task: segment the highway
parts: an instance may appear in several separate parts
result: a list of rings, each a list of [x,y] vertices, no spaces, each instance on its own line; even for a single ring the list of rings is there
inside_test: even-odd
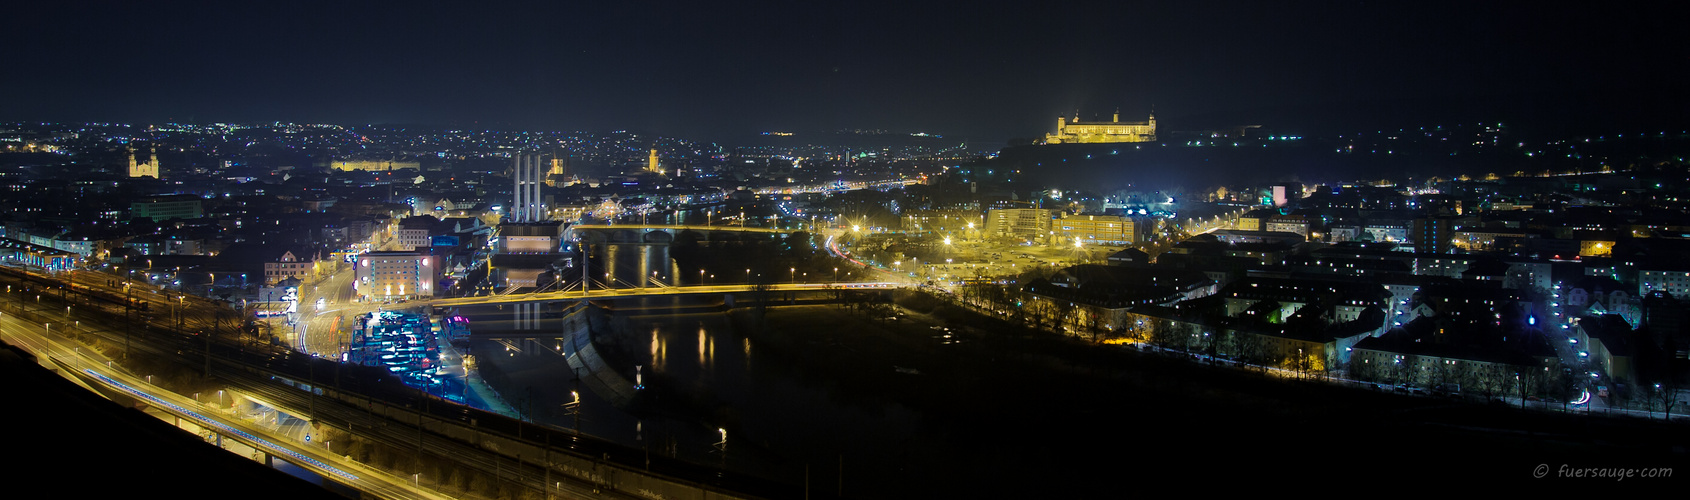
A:
[[[497,478],[496,483],[577,497],[634,498],[628,495],[733,498],[746,492],[754,496],[789,497],[784,485],[629,448],[537,424],[522,422],[426,396],[387,378],[380,369],[345,365],[223,335],[177,334],[173,328],[119,321],[122,308],[74,307],[70,315],[60,311],[56,294],[40,303],[9,297],[0,300],[9,323],[4,330],[15,335],[36,330],[35,352],[64,351],[44,335],[69,327],[113,345],[124,345],[123,324],[134,324],[134,348],[166,359],[175,358],[198,372],[202,364],[212,377],[232,384],[229,392],[304,419],[342,429],[402,454],[418,449],[424,457]],[[221,423],[273,443],[298,443],[278,435],[225,420]],[[66,369],[75,372],[85,367],[131,387],[142,387],[138,380],[87,363]],[[316,460],[363,478],[352,463],[306,454]],[[164,394],[150,394],[182,408],[194,409],[194,403]],[[27,277],[11,274],[5,277],[22,297]],[[424,476],[410,478],[426,488],[444,479]],[[99,302],[97,294],[79,298],[71,294],[72,301]],[[17,320],[18,308],[25,308],[28,321]],[[298,427],[275,430],[298,436]],[[67,340],[59,339],[73,353],[78,349]],[[231,432],[229,438],[238,442],[245,436]],[[128,392],[125,388],[110,386],[109,391]],[[265,444],[254,442],[251,447],[264,450]],[[316,387],[310,393],[302,390],[308,384]],[[170,318],[153,318],[163,324]],[[327,469],[321,473],[340,477]],[[19,336],[18,343],[32,340]],[[193,422],[198,417],[181,415]]]
[[[0,339],[29,351],[40,359],[46,360],[80,376],[83,385],[96,384],[110,391],[127,395],[150,406],[236,441],[378,498],[407,499],[443,499],[448,497],[412,485],[407,479],[392,476],[327,452],[322,446],[307,445],[248,422],[230,417],[199,402],[156,387],[116,367],[93,351],[68,342],[50,331],[50,326],[23,321],[14,314],[0,314]]]

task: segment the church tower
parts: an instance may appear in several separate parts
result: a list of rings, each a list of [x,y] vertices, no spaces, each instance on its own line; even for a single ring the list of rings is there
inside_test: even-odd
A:
[[[149,144],[149,159],[148,163],[140,164],[136,161],[134,149],[132,146],[128,148],[127,163],[127,170],[128,176],[132,178],[145,177],[151,177],[155,179],[161,179],[156,152],[156,147]]]

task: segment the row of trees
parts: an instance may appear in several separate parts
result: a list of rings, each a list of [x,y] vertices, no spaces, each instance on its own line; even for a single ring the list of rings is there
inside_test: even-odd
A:
[[[1099,341],[1113,333],[1117,326],[1107,324],[1106,320],[1071,301],[1055,300],[1026,292],[1020,286],[992,283],[965,284],[958,292],[959,298],[969,305],[999,314],[1015,323],[1042,329],[1055,330],[1088,337],[1095,341]]]
[[[1348,375],[1358,380],[1420,387],[1451,388],[1458,385],[1462,393],[1480,395],[1488,399],[1504,396],[1568,399],[1579,387],[1576,380],[1548,367],[1521,366],[1499,363],[1450,359],[1426,356],[1385,354],[1381,355],[1359,355],[1348,364]]]

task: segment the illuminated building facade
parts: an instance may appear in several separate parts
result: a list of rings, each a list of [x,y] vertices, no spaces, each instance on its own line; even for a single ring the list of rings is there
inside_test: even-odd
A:
[[[568,178],[568,169],[563,158],[554,157],[550,162],[550,169],[545,176],[545,182],[547,186],[556,187],[561,178]]]
[[[333,169],[343,171],[352,171],[356,170],[369,171],[387,171],[407,169],[420,170],[420,162],[416,161],[367,160],[343,160],[330,163]]]
[[[1664,265],[1659,265],[1655,267],[1670,268],[1676,268],[1671,270],[1655,269],[1638,269],[1639,296],[1646,296],[1652,291],[1662,291],[1678,299],[1690,298],[1690,272],[1683,271],[1684,266]]]
[[[1058,117],[1056,133],[1046,135],[1045,144],[1081,143],[1112,143],[1135,142],[1156,142],[1156,121],[1152,112],[1146,122],[1120,122],[1118,110],[1110,122],[1080,122],[1077,115],[1071,120]]]
[[[304,282],[310,282],[316,279],[322,272],[321,260],[308,260],[296,257],[292,251],[286,251],[277,261],[264,263],[265,284],[275,284],[290,278],[294,278]]]
[[[413,249],[421,247],[427,247],[431,245],[431,241],[437,221],[427,217],[412,217],[401,220],[396,235],[400,247]]]
[[[1046,237],[1052,228],[1052,210],[1031,208],[1022,209],[1001,209],[988,211],[985,221],[987,234],[994,236],[1020,238],[1031,240],[1039,240]]]
[[[1090,245],[1102,244],[1109,245],[1129,245],[1134,243],[1134,221],[1128,217],[1108,215],[1076,215],[1063,218],[1057,221],[1061,228],[1059,232],[1067,241],[1078,241]]]
[[[44,268],[50,270],[60,270],[73,268],[79,259],[77,254],[70,252],[33,244],[8,238],[0,238],[0,260],[15,266]]]
[[[561,238],[564,225],[559,222],[541,222],[537,223],[508,223],[500,225],[497,241],[497,252],[509,254],[535,254],[556,253],[561,246]]]
[[[430,254],[413,251],[380,251],[362,254],[355,261],[355,287],[362,300],[382,300],[432,297],[434,291],[434,271],[430,264]]]
[[[155,149],[150,148],[149,155],[149,161],[146,163],[138,163],[135,157],[132,147],[128,154],[128,161],[127,170],[128,176],[132,178],[143,177],[151,177],[157,180],[161,178],[159,166]]]

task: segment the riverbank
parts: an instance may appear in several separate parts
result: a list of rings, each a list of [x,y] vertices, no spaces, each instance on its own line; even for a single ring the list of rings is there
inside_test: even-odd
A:
[[[1665,427],[1642,422],[1525,414],[1509,409],[1306,383],[1041,332],[950,306],[904,301],[914,309],[867,301],[849,304],[748,308],[722,313],[620,315],[611,321],[617,326],[595,340],[610,369],[630,378],[642,373],[647,388],[627,413],[594,413],[583,427],[637,437],[632,446],[702,464],[727,467],[794,485],[809,484],[812,497],[919,498],[969,496],[1116,496],[1135,481],[1202,483],[1220,475],[1233,484],[1278,484],[1303,478],[1341,485],[1424,468],[1495,471],[1496,477],[1530,479],[1531,468],[1543,462],[1571,463],[1594,456],[1622,456],[1666,466],[1683,461],[1686,440]],[[570,378],[550,344],[529,341],[511,352],[533,369],[512,370],[514,388],[567,389]],[[610,409],[602,398],[582,396],[593,411]],[[714,446],[725,431],[726,453]]]
[[[1028,330],[995,318],[958,316],[954,311],[925,314],[901,308],[895,314],[833,306],[770,309],[760,320],[750,311],[736,312],[736,325],[762,324],[747,335],[770,355],[758,359],[799,383],[823,387],[843,406],[881,411],[885,418],[827,432],[809,431],[813,443],[790,457],[811,464],[829,464],[827,446],[836,447],[835,460],[843,461],[845,493],[873,497],[922,497],[958,494],[1080,494],[1110,492],[1133,479],[1202,481],[1216,474],[1237,479],[1288,480],[1319,476],[1340,485],[1391,471],[1429,466],[1493,470],[1498,476],[1530,480],[1529,470],[1540,463],[1618,456],[1657,467],[1684,463],[1687,440],[1667,426],[1621,419],[1593,422],[1554,415],[1527,414],[1496,406],[1464,404],[1292,381]],[[825,485],[830,474],[811,474]],[[828,418],[787,416],[796,421]]]

